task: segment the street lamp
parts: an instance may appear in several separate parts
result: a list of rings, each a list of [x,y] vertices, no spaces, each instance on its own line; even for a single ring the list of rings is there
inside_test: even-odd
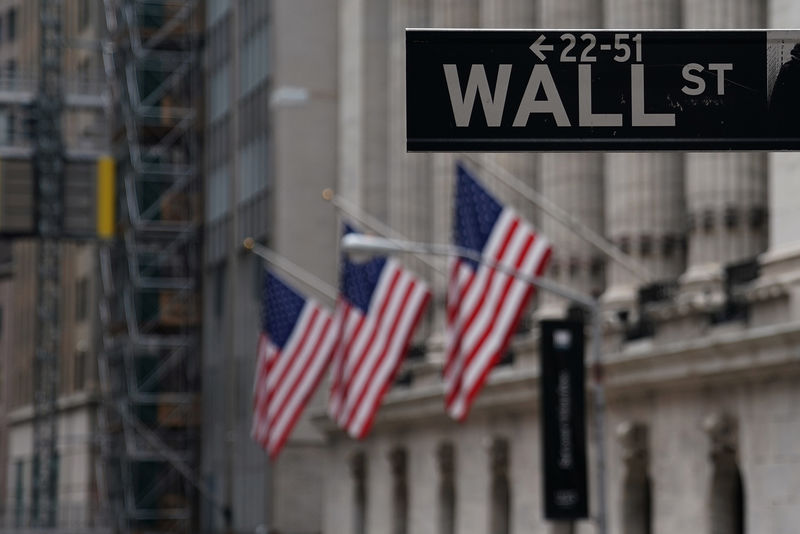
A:
[[[591,349],[591,358],[593,370],[594,437],[597,454],[597,522],[599,534],[606,534],[605,453],[604,425],[605,397],[601,371],[602,359],[602,317],[600,302],[593,297],[582,294],[540,277],[533,277],[488,258],[484,257],[477,251],[451,244],[437,244],[425,243],[353,233],[348,233],[341,238],[341,249],[347,253],[391,254],[398,253],[407,253],[440,256],[458,256],[471,260],[528,283],[540,289],[550,292],[581,306],[590,313],[592,334]]]

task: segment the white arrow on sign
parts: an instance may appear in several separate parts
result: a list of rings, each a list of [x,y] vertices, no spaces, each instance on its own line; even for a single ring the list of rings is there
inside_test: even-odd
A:
[[[553,45],[546,45],[542,43],[545,41],[545,36],[542,34],[529,48],[535,54],[541,59],[539,60],[545,61],[546,57],[542,51],[551,51],[554,49]]]

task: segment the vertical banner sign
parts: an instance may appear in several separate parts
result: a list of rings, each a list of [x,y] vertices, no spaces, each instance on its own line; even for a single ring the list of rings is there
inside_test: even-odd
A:
[[[612,150],[800,150],[800,31],[788,31],[582,30],[406,30],[407,146],[409,151]]]
[[[587,487],[584,370],[584,331],[582,322],[557,320],[541,321],[540,358],[540,379],[544,485],[544,512],[546,518],[562,520],[588,518],[588,496]]]

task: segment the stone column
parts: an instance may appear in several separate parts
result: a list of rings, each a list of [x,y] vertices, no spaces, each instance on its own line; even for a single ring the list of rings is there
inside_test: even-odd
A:
[[[536,0],[482,0],[480,4],[480,22],[482,27],[489,28],[514,28],[521,29],[534,27],[536,16]]]
[[[703,423],[709,439],[709,454],[711,466],[711,476],[708,509],[708,532],[715,534],[732,534],[743,532],[745,525],[744,496],[741,475],[738,464],[738,425],[736,419],[724,412],[709,415]]]
[[[453,189],[456,155],[444,153],[435,153],[430,157],[431,165],[430,185],[428,189],[431,193],[430,211],[431,219],[431,239],[437,243],[450,243],[452,234]],[[479,0],[431,0],[431,23],[432,27],[475,28],[479,21],[478,10]],[[434,309],[433,334],[437,340],[442,340],[445,329],[444,320],[446,285],[446,277],[437,275],[433,279],[434,301],[432,305]],[[433,258],[435,262],[443,272],[447,272],[447,260],[443,258]]]
[[[543,153],[539,159],[540,192],[561,208],[573,214],[584,224],[598,231],[603,228],[603,155],[596,153]],[[599,295],[604,289],[603,256],[569,230],[549,216],[543,215],[540,224],[541,231],[553,242],[553,254],[546,275],[551,280],[569,286],[575,291]],[[539,7],[539,26],[545,28],[599,28],[602,24],[601,3],[596,0],[541,0]],[[561,315],[568,304],[558,297],[542,292],[538,314],[543,317]]]
[[[721,268],[728,263],[750,258],[764,251],[767,245],[767,155],[754,153],[696,153],[686,155],[685,184],[689,227],[688,268],[683,278],[687,293],[693,293],[716,287],[721,279]],[[698,28],[720,28],[763,27],[766,23],[766,0],[683,0],[684,26]]]
[[[662,152],[658,153],[607,153],[605,160],[605,212],[606,235],[625,252],[635,258],[649,273],[651,281],[676,279],[685,269],[684,234],[685,221],[682,154]],[[605,25],[612,28],[674,28],[680,26],[680,0],[666,0],[658,3],[635,0],[605,0]],[[607,288],[603,299],[612,308],[628,308],[635,303],[637,286],[644,282],[610,259],[607,263]]]
[[[533,28],[537,27],[536,19],[537,13],[535,0],[483,0],[480,5],[480,26],[486,28]],[[483,155],[481,159],[486,162],[496,164],[536,190],[540,189],[537,175],[538,159],[537,154],[530,152],[515,152],[513,153],[488,153]],[[486,187],[504,204],[512,207],[522,216],[538,229],[540,221],[535,206],[529,201],[498,181],[490,179],[487,174],[482,174],[481,178]]]
[[[341,97],[339,120],[340,133],[339,142],[339,193],[368,213],[383,221],[387,220],[388,177],[387,173],[388,107],[388,95],[389,0],[342,0],[340,11],[340,40],[339,93]]]
[[[405,39],[405,27],[429,27],[429,0],[392,0],[389,19],[389,76],[388,171],[389,181],[388,188],[391,199],[388,203],[389,225],[410,239],[422,241],[430,240],[430,219],[431,215],[430,200],[431,178],[429,174],[429,155],[424,153],[410,153],[406,152]]]
[[[362,143],[362,181],[364,208],[372,215],[385,222],[388,221],[388,207],[389,202],[387,165],[389,109],[388,89],[389,23],[390,0],[368,0],[363,3],[363,38],[360,52],[363,56],[363,75],[362,104],[363,108],[361,120],[363,134]]]
[[[480,4],[480,26],[484,28],[536,28],[536,2],[532,0],[483,0]],[[530,186],[538,189],[537,176],[537,158],[535,153],[488,153],[483,156],[482,160],[494,162]],[[492,193],[505,204],[511,206],[526,218],[529,222],[536,224],[536,211],[531,202],[523,198],[502,184],[485,176],[481,176],[483,182]]]
[[[430,155],[423,153],[407,153],[406,148],[405,44],[405,28],[429,27],[429,0],[391,0],[389,17],[388,74],[388,144],[387,151],[388,167],[387,202],[388,224],[409,239],[424,242],[431,241],[432,198],[431,191],[433,186],[430,171]],[[430,281],[438,278],[423,262],[407,255],[401,259],[418,275]],[[415,342],[422,342],[432,334],[431,320],[435,306],[430,306],[426,317],[415,333]]]
[[[764,266],[763,274],[781,276],[788,270],[800,269],[800,211],[800,171],[800,153],[794,152],[769,153],[769,248],[763,259]],[[794,0],[770,0],[768,5],[767,24],[769,28],[800,28],[800,3]]]
[[[363,11],[364,0],[341,0],[339,12],[339,36],[340,40],[339,85],[340,104],[339,109],[339,151],[338,192],[352,202],[359,206],[363,205],[361,185],[362,170],[363,134],[361,127],[362,112],[361,103],[362,99],[363,59],[360,53],[364,28]]]
[[[648,472],[649,468],[648,435],[648,428],[642,423],[629,421],[620,424],[617,429],[617,436],[621,452],[624,469],[623,482],[621,490],[621,507],[620,530],[621,534],[645,534],[651,531],[652,518],[651,513],[652,506],[650,485]]]

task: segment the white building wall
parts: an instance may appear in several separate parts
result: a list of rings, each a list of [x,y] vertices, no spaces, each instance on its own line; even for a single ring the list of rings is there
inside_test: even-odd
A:
[[[96,521],[97,499],[94,467],[96,438],[95,407],[84,394],[62,397],[59,402],[61,410],[58,416],[58,446],[57,527],[87,527]],[[30,410],[26,408],[13,412],[8,433],[8,474],[4,526],[13,526],[18,508],[17,495],[17,462],[23,461],[22,510],[22,526],[29,526],[32,502],[33,474],[33,427]]]

